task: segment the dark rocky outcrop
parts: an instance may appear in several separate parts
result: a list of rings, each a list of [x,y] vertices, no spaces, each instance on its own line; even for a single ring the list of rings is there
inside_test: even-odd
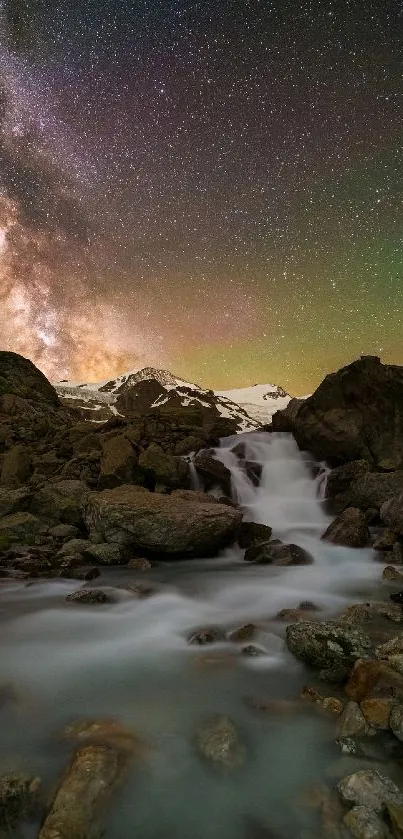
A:
[[[196,469],[203,477],[206,491],[217,485],[221,488],[226,495],[231,496],[231,474],[229,469],[219,460],[214,455],[213,450],[202,450],[195,456],[194,463]]]
[[[289,405],[285,412],[277,412],[273,418],[273,430],[291,430],[300,448],[311,451],[318,459],[325,459],[331,464],[335,465],[349,461],[364,459],[380,469],[396,469],[403,464],[403,367],[381,364],[378,357],[364,357],[326,377],[315,393],[300,405],[294,416],[290,416]]]

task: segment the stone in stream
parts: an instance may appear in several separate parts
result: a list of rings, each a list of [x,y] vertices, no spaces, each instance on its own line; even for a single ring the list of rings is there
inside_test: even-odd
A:
[[[144,557],[135,557],[130,559],[126,566],[129,568],[133,568],[140,571],[145,571],[150,569],[153,567],[153,563],[148,559]]]
[[[149,757],[150,751],[150,747],[143,737],[138,734],[131,729],[126,727],[122,722],[114,718],[101,718],[97,719],[78,719],[64,728],[63,736],[69,740],[87,743],[99,743],[116,748],[120,751],[143,762]]]
[[[329,526],[321,538],[336,545],[359,548],[364,547],[370,544],[370,534],[364,514],[360,509],[351,507],[340,513],[334,521]]]
[[[336,697],[325,697],[318,692],[315,687],[308,686],[304,686],[301,694],[301,698],[320,708],[328,714],[339,716],[342,714],[344,706],[342,700]]]
[[[371,810],[378,812],[382,812],[386,810],[387,805],[391,803],[401,806],[403,805],[403,793],[391,779],[387,776],[375,769],[369,769],[365,770],[360,770],[344,778],[338,783],[337,788],[340,796],[345,803],[349,803],[358,806],[364,806]]]
[[[241,642],[250,641],[255,638],[259,631],[259,627],[251,622],[229,632],[227,637],[229,641],[234,642]]]
[[[316,622],[308,621],[289,625],[286,630],[286,642],[289,649],[296,657],[315,669],[325,669],[329,672],[333,671],[339,678],[343,670],[346,674],[357,659],[368,656],[371,648],[371,642],[367,635],[360,629],[342,625],[335,622]]]
[[[236,728],[234,724],[227,716],[221,715],[215,715],[200,725],[197,729],[195,739],[197,751],[204,759],[217,768],[224,769],[234,769],[240,766],[244,763],[246,752],[245,748],[241,742]]]
[[[385,568],[381,577],[386,580],[400,582],[403,584],[403,573],[398,571],[394,566],[388,564]]]
[[[33,778],[22,774],[12,773],[6,775],[0,776],[0,836],[9,835],[13,830],[18,828],[22,823],[32,820],[37,817],[41,807],[40,796],[41,783],[39,778]]]
[[[344,612],[338,617],[339,622],[349,624],[361,624],[365,622],[369,622],[379,618],[383,618],[391,621],[397,623],[403,622],[403,611],[400,606],[384,601],[367,602],[354,604],[346,608]]]
[[[403,591],[398,591],[400,592],[393,593],[390,595],[390,599],[394,602],[398,604],[403,604]],[[403,612],[402,614],[402,620],[403,618]]]
[[[111,602],[110,598],[105,593],[105,592],[99,589],[87,589],[83,588],[69,594],[65,599],[66,602],[75,602],[85,604],[105,604]]]
[[[244,656],[254,657],[267,656],[267,651],[261,647],[251,644],[243,647],[241,651]]]
[[[74,755],[71,763],[61,781],[37,839],[100,839],[103,834],[103,817],[111,797],[122,777],[125,763],[119,750],[103,743],[90,743],[78,749]]]
[[[270,540],[272,533],[272,528],[267,525],[248,521],[243,521],[239,531],[238,541],[239,545],[242,549],[246,549],[255,544],[263,542],[267,542]]]
[[[187,642],[191,645],[200,645],[198,646],[206,645],[225,640],[225,634],[223,630],[219,628],[215,627],[210,627],[198,630],[190,635]]]
[[[343,823],[348,829],[351,835],[357,839],[391,839],[391,834],[386,823],[374,810],[364,806],[355,806],[343,817]]]
[[[253,543],[245,552],[244,560],[248,562],[253,562],[257,564],[269,564],[279,566],[309,565],[313,563],[313,557],[308,552],[298,545],[292,544],[284,544],[273,541],[271,542]]]

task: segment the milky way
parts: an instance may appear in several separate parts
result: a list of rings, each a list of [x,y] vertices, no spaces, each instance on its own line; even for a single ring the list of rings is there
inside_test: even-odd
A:
[[[74,0],[63,2],[0,1],[0,345],[31,357],[51,378],[98,378],[143,364],[168,367],[182,377],[220,388],[274,380],[298,394],[312,388],[326,372],[362,353],[380,353],[385,360],[402,363],[403,264],[402,251],[403,167],[402,7],[398,2],[306,2],[154,0]]]

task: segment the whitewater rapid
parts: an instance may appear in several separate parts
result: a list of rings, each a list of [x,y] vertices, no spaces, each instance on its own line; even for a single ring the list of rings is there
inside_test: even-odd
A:
[[[0,682],[12,684],[20,700],[0,709],[2,765],[9,769],[29,766],[50,782],[59,775],[68,754],[59,737],[63,727],[77,717],[117,716],[149,739],[154,750],[150,766],[123,797],[117,812],[112,815],[107,839],[156,839],[165,824],[168,837],[206,839],[243,839],[243,817],[259,814],[265,822],[277,801],[286,801],[306,778],[324,772],[322,740],[324,721],[275,720],[276,728],[254,717],[245,705],[245,695],[297,696],[306,675],[303,668],[287,651],[283,639],[285,623],[275,618],[280,609],[296,607],[302,601],[313,601],[327,617],[339,614],[347,603],[368,597],[381,573],[371,551],[335,547],[319,539],[330,521],[323,504],[324,471],[299,450],[290,435],[251,433],[224,440],[215,455],[231,470],[233,498],[243,507],[245,519],[271,525],[274,538],[298,544],[313,555],[313,565],[287,568],[246,564],[237,545],[212,559],[164,563],[141,575],[130,569],[105,569],[94,585],[114,593],[115,604],[89,607],[65,603],[66,595],[82,585],[74,581],[2,582],[0,589],[1,642],[0,647]],[[253,757],[241,790],[236,782],[211,779],[192,751],[192,731],[198,720],[207,712],[229,713],[246,733]],[[252,659],[241,655],[235,646],[222,641],[209,648],[188,646],[189,634],[202,627],[237,628],[248,621],[262,625],[259,641],[267,654]],[[233,448],[243,443],[245,459],[263,467],[259,486],[253,486]],[[155,595],[139,601],[124,587],[141,578],[156,585]],[[299,750],[310,747],[303,771],[294,765],[296,742]],[[223,656],[220,666],[203,666],[203,660],[212,650]]]

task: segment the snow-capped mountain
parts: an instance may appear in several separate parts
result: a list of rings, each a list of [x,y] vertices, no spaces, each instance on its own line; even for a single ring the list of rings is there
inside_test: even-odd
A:
[[[217,396],[226,398],[236,403],[246,411],[249,416],[263,424],[269,423],[273,414],[278,410],[284,409],[292,397],[281,388],[283,387],[267,384],[262,385],[256,384],[250,387],[217,392]]]
[[[63,381],[55,383],[56,390],[64,402],[79,409],[82,416],[95,421],[103,421],[113,415],[141,414],[155,408],[199,407],[205,412],[235,420],[239,431],[252,430],[270,421],[273,413],[287,404],[291,397],[280,387],[271,385],[257,385],[247,388],[221,392],[215,392],[178,378],[167,371],[148,367],[138,370],[130,371],[110,380],[94,383],[88,383]]]

